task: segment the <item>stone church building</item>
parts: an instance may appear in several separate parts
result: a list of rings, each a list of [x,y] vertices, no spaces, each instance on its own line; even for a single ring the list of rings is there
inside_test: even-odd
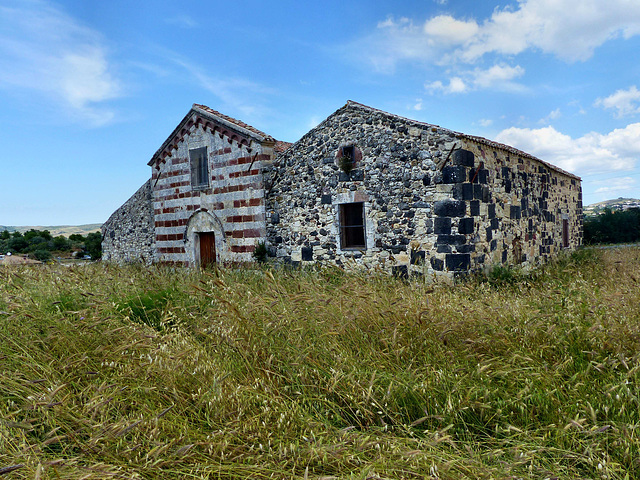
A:
[[[497,264],[539,265],[559,252],[582,244],[582,198],[580,178],[513,147],[401,117],[350,101],[292,145],[202,105],[195,104],[149,161],[151,177],[103,226],[103,261],[161,263],[191,266],[252,261],[254,248],[263,241],[273,260],[296,265],[316,262],[350,267],[358,265],[401,275],[415,274],[452,278],[456,273],[477,270]]]

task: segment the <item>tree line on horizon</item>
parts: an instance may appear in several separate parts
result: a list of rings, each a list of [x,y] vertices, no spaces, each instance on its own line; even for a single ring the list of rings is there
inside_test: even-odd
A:
[[[88,255],[94,260],[101,258],[101,236],[99,232],[90,233],[85,236],[78,234],[72,234],[68,238],[62,235],[53,237],[49,231],[32,229],[24,233],[18,231],[10,232],[5,229],[0,234],[0,254],[23,254],[40,261],[49,261],[57,252],[58,256],[73,256],[77,258]]]
[[[640,208],[632,208],[625,211],[613,211],[609,208],[605,208],[604,212],[595,216],[587,216],[584,220],[583,241],[585,245],[604,244],[633,243],[640,242]]]
[[[41,261],[49,261],[56,253],[60,256],[72,256],[79,257],[88,255],[94,260],[101,259],[101,232],[90,233],[85,236],[78,234],[73,234],[68,237],[61,235],[53,237],[49,230],[41,230],[31,229],[24,233],[17,231],[11,232],[6,229],[0,232],[0,254],[24,254]],[[583,241],[584,245],[628,243],[640,242],[640,208],[632,208],[625,211],[614,211],[607,207],[602,214],[594,216],[586,216],[584,220]]]

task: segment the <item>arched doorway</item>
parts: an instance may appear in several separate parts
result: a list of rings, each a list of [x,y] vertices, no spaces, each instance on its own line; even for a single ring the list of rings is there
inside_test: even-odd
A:
[[[189,256],[189,263],[194,266],[199,266],[204,268],[209,267],[220,261],[224,251],[225,237],[221,222],[214,214],[203,209],[194,213],[189,220],[187,224],[185,249]]]

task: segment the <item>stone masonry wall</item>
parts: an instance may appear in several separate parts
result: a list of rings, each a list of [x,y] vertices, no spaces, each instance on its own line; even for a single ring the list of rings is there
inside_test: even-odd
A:
[[[102,260],[117,263],[124,263],[141,262],[147,264],[154,262],[155,252],[155,239],[154,230],[151,180],[148,180],[140,189],[117,210],[110,217],[102,227]]]
[[[271,151],[259,143],[228,132],[224,133],[208,122],[200,122],[195,116],[192,125],[177,139],[172,153],[159,164],[159,169],[153,169],[153,204],[158,261],[189,266],[198,265],[197,232],[214,232],[217,258],[218,262],[236,262],[252,260],[252,253],[257,242],[265,238],[265,218],[264,193],[261,170],[263,162],[271,159]],[[208,157],[209,185],[203,188],[192,187],[189,150],[207,146]]]
[[[508,147],[393,115],[350,102],[309,133],[278,158],[279,172],[268,174],[270,186],[267,196],[267,234],[271,254],[286,262],[321,262],[342,265],[360,265],[405,275],[411,272],[450,279],[458,272],[484,268],[496,263],[537,264],[562,249],[562,223],[566,217],[571,249],[581,243],[581,195],[579,179]],[[339,204],[364,202],[366,248],[358,250],[341,249],[339,226]],[[354,147],[357,162],[350,174],[340,170],[338,159],[344,147]]]

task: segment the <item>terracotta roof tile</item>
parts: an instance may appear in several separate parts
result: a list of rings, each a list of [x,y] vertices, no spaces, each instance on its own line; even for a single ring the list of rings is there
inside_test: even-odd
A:
[[[281,153],[287,150],[293,143],[281,141],[276,141],[276,143],[274,149],[277,152]]]

